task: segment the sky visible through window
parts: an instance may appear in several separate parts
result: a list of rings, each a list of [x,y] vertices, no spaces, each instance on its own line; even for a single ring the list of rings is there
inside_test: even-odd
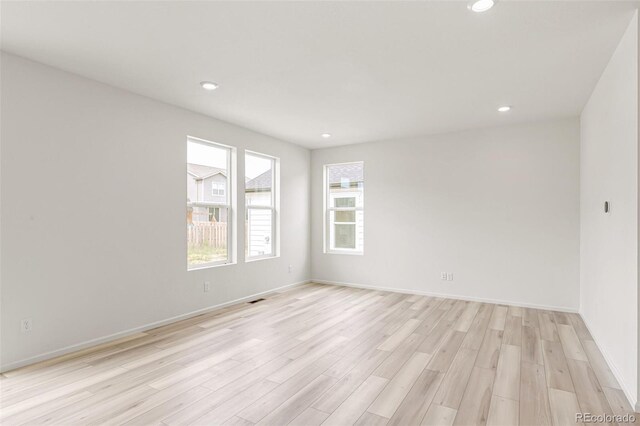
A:
[[[212,146],[194,142],[188,142],[188,163],[220,168],[226,169],[226,160],[225,151],[220,149],[212,149]],[[244,156],[246,160],[245,167],[245,176],[252,179],[268,170],[271,166],[269,161],[265,161],[263,158],[251,156]]]

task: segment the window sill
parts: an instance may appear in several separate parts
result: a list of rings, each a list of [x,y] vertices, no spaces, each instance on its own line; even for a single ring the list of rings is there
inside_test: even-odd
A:
[[[236,262],[227,262],[229,263],[211,264],[206,264],[199,266],[188,268],[187,271],[188,272],[196,271],[206,269],[215,268],[227,266],[235,265],[238,263]]]
[[[271,256],[256,257],[250,258],[245,258],[245,263],[251,263],[261,261],[278,258],[281,256],[279,255],[275,255]]]
[[[348,255],[363,256],[365,252],[361,251],[339,251],[333,250],[331,251],[325,251],[324,254],[341,255]]]

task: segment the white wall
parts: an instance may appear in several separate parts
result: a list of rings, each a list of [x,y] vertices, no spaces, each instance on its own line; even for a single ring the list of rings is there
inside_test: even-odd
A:
[[[577,118],[557,121],[472,131],[413,139],[362,144],[312,151],[312,278],[323,281],[347,283],[393,289],[573,310],[577,310],[579,297],[579,127]],[[364,256],[323,254],[323,197],[322,168],[324,164],[364,160],[365,190],[365,237]],[[439,280],[441,271],[453,272],[453,282]]]
[[[580,311],[594,338],[632,401],[637,401],[638,265],[638,32],[638,19],[636,14],[599,81],[581,115],[581,282]],[[603,204],[606,200],[611,202],[611,212],[604,215]]]
[[[309,279],[309,151],[305,149],[207,117],[158,102],[17,57],[2,54],[1,196],[2,200],[1,303],[1,358],[3,370],[36,359],[39,355],[282,286]],[[238,247],[239,264],[190,272],[186,271],[186,187],[185,182],[187,134],[236,146],[240,158],[244,148],[276,156],[281,160],[281,258],[243,264],[244,247]],[[32,317],[34,330],[28,334],[19,333],[20,319]],[[211,280],[212,292],[203,293],[203,280]],[[244,241],[244,226],[238,226],[238,241]],[[238,176],[244,176],[242,161],[238,162]],[[242,213],[245,201],[239,196],[238,207]]]

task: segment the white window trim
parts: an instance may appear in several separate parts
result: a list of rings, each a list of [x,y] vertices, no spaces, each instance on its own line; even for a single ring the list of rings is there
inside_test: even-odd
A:
[[[280,257],[279,242],[279,195],[280,185],[279,166],[280,162],[279,158],[265,154],[249,150],[245,150],[245,168],[246,166],[246,155],[264,158],[272,162],[272,177],[271,200],[271,205],[248,205],[246,202],[246,188],[245,191],[245,221],[247,220],[250,209],[258,209],[271,210],[271,215],[272,237],[270,242],[271,248],[271,253],[262,255],[252,256],[249,255],[249,245],[248,238],[245,238],[247,247],[245,247],[245,262],[250,262]],[[244,231],[247,232],[246,226]]]
[[[204,263],[190,266],[188,262],[188,246],[187,249],[187,272],[198,270],[235,264],[235,236],[234,227],[235,209],[232,189],[233,185],[232,179],[235,174],[234,153],[236,152],[234,147],[194,137],[188,136],[186,141],[201,144],[207,146],[213,146],[220,149],[224,149],[228,151],[227,160],[227,178],[229,190],[225,191],[226,203],[203,202],[196,202],[188,203],[187,206],[219,207],[227,209],[227,259],[218,261]],[[185,241],[186,245],[189,242]]]
[[[353,161],[355,162],[335,163],[324,165],[323,173],[324,205],[324,213],[325,217],[324,224],[324,245],[323,249],[325,254],[337,254],[360,255],[364,255],[364,246],[360,249],[331,248],[331,213],[338,211],[352,211],[356,212],[360,211],[364,212],[364,206],[348,207],[333,207],[331,203],[331,196],[328,179],[328,170],[330,166],[353,164],[362,164],[364,168],[364,161]],[[357,222],[336,222],[339,224],[352,224],[357,225]],[[341,198],[350,198],[348,195]]]

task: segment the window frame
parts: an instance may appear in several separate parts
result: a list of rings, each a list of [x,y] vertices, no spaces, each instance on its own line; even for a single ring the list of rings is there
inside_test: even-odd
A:
[[[187,203],[187,207],[194,206],[220,208],[220,215],[223,209],[227,209],[227,259],[193,265],[189,265],[188,254],[188,241],[185,241],[187,258],[187,272],[215,267],[235,264],[235,258],[234,254],[235,246],[235,237],[234,226],[235,210],[233,194],[233,185],[235,173],[235,147],[191,136],[187,136],[187,143],[195,143],[207,146],[210,146],[227,151],[227,159],[226,170],[227,184],[225,190],[226,203],[211,202],[207,201]],[[187,167],[187,163],[185,163],[185,168]]]
[[[246,187],[244,192],[245,212],[245,262],[250,262],[267,259],[280,257],[279,244],[279,207],[280,175],[279,171],[280,159],[274,156],[246,149],[244,151],[244,165],[246,169],[246,159],[247,155],[261,158],[271,161],[272,180],[271,195],[271,205],[251,205],[247,204]],[[271,253],[262,255],[250,256],[250,244],[248,236],[249,209],[262,210],[271,210],[271,233],[272,237],[270,242],[271,248]]]
[[[363,171],[363,183],[364,181],[364,161],[353,161],[348,162],[325,164],[323,168],[323,183],[324,195],[323,200],[324,210],[323,233],[324,237],[323,252],[329,254],[364,255],[364,236],[361,250],[357,248],[357,218],[358,212],[364,212],[364,185],[362,191],[363,200],[360,206],[357,205],[357,199],[354,207],[334,207],[331,202],[331,196],[329,180],[329,168],[333,166],[356,164],[361,164]],[[331,214],[340,211],[353,211],[356,217],[354,224],[356,228],[356,248],[352,249],[340,248],[331,248]],[[337,222],[339,224],[352,224],[349,222]],[[346,196],[340,198],[352,198],[352,196]],[[334,219],[334,224],[337,223]]]

